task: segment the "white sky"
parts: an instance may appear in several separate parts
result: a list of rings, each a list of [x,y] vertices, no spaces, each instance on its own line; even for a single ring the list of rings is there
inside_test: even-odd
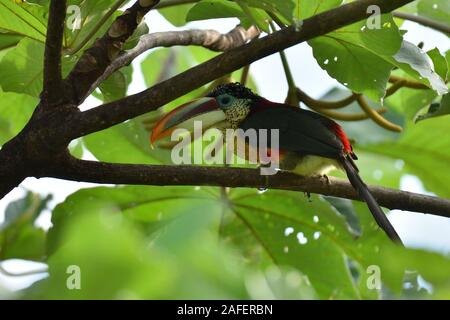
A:
[[[403,240],[407,246],[412,247],[426,248],[444,253],[450,252],[450,219],[416,213],[392,211],[389,218]],[[333,87],[339,84],[320,68],[313,58],[311,48],[306,44],[302,44],[286,50],[287,57],[290,63],[296,83],[312,97],[320,97]],[[28,178],[21,185],[0,201],[0,223],[4,218],[4,211],[8,203],[23,196],[26,189],[46,195],[50,193],[54,196],[51,207],[64,200],[67,196],[80,188],[94,186],[94,184],[78,183],[48,178],[42,179]],[[261,94],[271,100],[278,101],[283,101],[288,90],[278,53],[252,64],[251,72],[255,79]],[[409,31],[404,38],[413,43],[425,42],[424,50],[428,50],[437,47],[443,52],[447,51],[450,47],[450,42],[446,36],[430,29],[406,22],[403,27]],[[186,28],[210,28],[223,32],[227,32],[237,24],[237,19],[223,19],[212,22],[206,21],[190,23]],[[1,286],[12,289],[18,289],[24,287],[43,276],[9,277],[0,274],[0,297],[1,295]],[[177,30],[160,15],[153,11],[145,17],[151,32]],[[404,176],[401,181],[401,189],[421,193],[425,193],[420,180],[413,176]],[[146,89],[141,72],[135,72],[133,81],[128,93],[135,93]],[[2,265],[10,271],[17,272],[37,267],[28,265],[25,266],[23,262],[11,261]],[[46,228],[50,227],[50,211],[48,211],[39,218],[38,224]],[[83,106],[83,110],[99,105],[99,101],[90,97]],[[145,56],[144,55],[135,60],[134,65],[136,71],[140,70],[140,63]]]

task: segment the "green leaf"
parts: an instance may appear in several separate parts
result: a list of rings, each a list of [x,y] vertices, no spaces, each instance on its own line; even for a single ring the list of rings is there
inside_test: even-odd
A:
[[[417,4],[418,10],[418,14],[440,22],[450,26],[450,3],[446,0],[422,0]]]
[[[248,8],[249,14],[243,11],[240,5],[234,2],[222,0],[202,0],[193,6],[189,11],[186,17],[187,22],[193,21],[222,18],[230,18],[235,17],[239,19],[244,27],[248,27],[252,24],[254,24],[266,31],[268,31],[268,23],[266,22],[267,16],[263,10],[252,8]]]
[[[296,5],[293,11],[294,13],[294,17],[298,20],[303,20],[312,16],[339,6],[342,2],[342,0],[295,0]]]
[[[161,161],[170,159],[170,152],[162,150],[152,150],[150,145],[149,134],[144,128],[142,123],[139,119],[135,119],[102,131],[91,134],[83,138],[84,144],[86,147],[98,160],[103,161],[118,163],[151,164],[161,163]]]
[[[385,59],[385,55],[395,54],[401,46],[401,37],[397,28],[390,15],[383,15],[381,18],[382,28],[378,29],[368,29],[364,21],[353,24],[312,40],[308,42],[313,49],[313,53],[320,66],[331,76],[346,86],[353,91],[364,94],[375,101],[380,101],[385,94],[387,82],[393,65]]]
[[[202,0],[194,5],[189,11],[186,17],[186,21],[193,21],[210,19],[223,18],[228,18],[235,17],[240,18],[245,17],[244,13],[239,6],[239,5],[231,1],[215,0]]]
[[[43,62],[44,44],[24,37],[15,48],[7,53],[0,63],[0,84],[5,91],[11,91],[28,94],[35,97],[39,97],[40,92],[42,91],[43,75]]]
[[[293,20],[293,14],[295,6],[294,0],[244,0],[249,6],[257,8],[274,13],[275,14],[279,14],[285,19],[290,22],[294,21]]]
[[[441,54],[438,48],[435,48],[427,52],[427,54],[431,59],[433,63],[434,67],[434,71],[445,81],[448,77],[448,67],[446,58]]]
[[[131,65],[117,71],[104,81],[100,84],[99,89],[102,95],[100,98],[105,102],[111,102],[125,97],[129,86],[131,82],[132,78],[133,69]]]
[[[293,192],[268,191],[262,194],[250,189],[246,194],[240,194],[236,197],[231,193],[230,198],[232,210],[252,232],[253,236],[259,241],[275,263],[295,267],[306,275],[320,298],[327,299],[358,298],[358,294],[349,271],[344,252],[347,245],[351,248],[353,240],[342,217],[337,215],[326,202],[315,196],[309,201],[301,194]],[[323,256],[327,256],[327,264],[323,263]]]
[[[23,38],[16,47],[8,52],[0,62],[0,84],[4,91],[10,91],[27,94],[38,98],[42,90],[43,82],[43,68],[44,44],[40,42],[27,38]],[[62,63],[62,69],[64,77],[69,72],[76,62],[75,57],[64,57]]]
[[[28,121],[39,101],[37,98],[22,94],[0,92],[0,146],[12,138],[20,132]]]
[[[161,9],[157,11],[167,20],[173,25],[179,27],[184,26],[186,23],[186,18],[188,13],[195,4],[185,4],[181,5],[178,5]]]
[[[138,43],[141,37],[149,33],[149,28],[147,24],[146,25],[145,20],[143,20],[138,26],[131,36],[130,36],[124,44],[122,49],[125,50],[129,50],[135,47]]]
[[[0,31],[0,60],[6,52],[10,49],[14,48],[23,37],[22,36],[9,33],[1,33]]]
[[[89,40],[84,46],[85,47],[90,45],[100,36],[104,34],[111,25],[115,18],[121,14],[118,10],[106,20],[100,28],[96,29],[98,23],[108,12],[117,1],[118,0],[99,0],[95,1],[83,0],[68,0],[68,8],[77,8],[79,11],[79,16],[77,10],[69,10],[66,19],[65,42],[65,47],[75,48],[80,45],[83,40],[87,38],[87,36],[94,32],[93,36]],[[126,0],[123,4],[124,5],[130,1]]]
[[[46,25],[42,21],[42,16],[44,12],[41,10],[39,6],[23,3],[19,4],[9,0],[0,0],[0,28],[8,31],[12,33],[22,35],[36,40],[41,42],[45,42],[46,32]]]
[[[76,158],[81,159],[82,159],[83,153],[84,153],[82,140],[80,137],[79,139],[73,140],[69,145],[69,150],[71,155]]]
[[[436,72],[435,73],[430,63],[427,54],[421,49],[415,45],[407,41],[403,41],[399,52],[389,59],[392,63],[403,70],[415,79],[429,86],[440,95],[447,93],[448,89],[445,83]]]
[[[447,184],[448,179],[450,179],[450,173],[447,167],[450,160],[450,139],[448,135],[448,117],[437,117],[426,121],[422,121],[416,124],[409,122],[399,140],[392,142],[368,146],[364,146],[363,149],[396,159],[400,159],[404,161],[404,172],[414,175],[420,178],[423,183],[426,190],[443,197],[450,197],[450,193]]]
[[[427,119],[440,116],[449,115],[450,113],[450,95],[448,92],[447,94],[443,96],[441,102],[439,103],[431,104],[426,113],[425,114],[421,114],[416,117],[415,122],[418,122]]]
[[[49,265],[49,278],[41,284],[39,290],[35,290],[40,297],[87,298],[201,298],[206,294],[210,297],[220,299],[238,299],[249,298],[244,285],[245,268],[228,249],[218,243],[216,237],[209,232],[211,224],[219,219],[220,203],[206,190],[189,187],[130,187],[110,188],[102,187],[81,190],[70,196],[64,202],[55,208],[52,219],[53,227],[49,233],[50,254]],[[164,209],[160,216],[179,216],[168,224],[160,224],[160,230],[148,237],[140,226],[140,221],[136,223],[134,211],[139,210],[157,215],[162,205],[172,203],[176,204]],[[82,290],[67,290],[67,267],[75,264],[80,268]]]
[[[46,205],[49,199],[41,199],[39,195],[28,192],[25,197],[10,203],[7,207],[5,213],[5,220],[0,226],[0,260],[12,259],[13,258],[20,259],[41,260],[45,255],[45,251],[46,235],[44,230],[35,226],[34,222]]]
[[[385,101],[385,106],[403,115],[408,120],[412,120],[417,114],[420,110],[429,105],[433,102],[437,95],[436,92],[430,89],[426,90],[423,89],[419,90],[412,88],[403,88],[397,91],[394,95],[389,96]],[[404,71],[400,70],[395,70],[393,74],[402,78],[408,78],[408,75]]]

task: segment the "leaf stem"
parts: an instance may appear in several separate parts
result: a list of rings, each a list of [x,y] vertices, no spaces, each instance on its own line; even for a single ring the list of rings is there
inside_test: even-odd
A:
[[[335,101],[328,101],[318,100],[311,97],[304,92],[300,88],[296,88],[296,93],[299,100],[309,107],[319,109],[338,109],[343,108],[347,106],[356,100],[357,96],[355,93],[343,99]]]
[[[450,34],[450,27],[447,25],[431,19],[429,19],[423,16],[406,13],[405,12],[394,11],[393,16],[404,20],[408,20],[414,22],[441,32],[448,34]]]

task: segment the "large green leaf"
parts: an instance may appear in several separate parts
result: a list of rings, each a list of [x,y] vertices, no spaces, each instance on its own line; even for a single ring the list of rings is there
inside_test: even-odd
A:
[[[0,60],[5,55],[8,50],[16,46],[18,43],[22,38],[22,37],[23,36],[9,33],[1,33],[0,31]]]
[[[173,25],[178,27],[182,26],[186,24],[186,17],[188,13],[194,5],[194,3],[190,4],[178,5],[177,6],[169,7],[161,9],[158,10],[159,13]]]
[[[4,91],[10,91],[28,94],[35,97],[39,97],[43,84],[43,68],[44,44],[35,40],[23,38],[16,47],[8,52],[0,62],[0,84]],[[65,57],[62,62],[63,76],[67,74],[76,62],[74,57]]]
[[[399,90],[394,94],[390,96],[385,99],[385,104],[388,108],[393,110],[402,115],[408,120],[412,120],[421,109],[431,104],[436,97],[437,93],[430,89],[423,89],[419,90],[412,88],[403,88]],[[393,75],[406,79],[411,78],[402,70],[394,70]]]
[[[55,209],[52,220],[54,225],[49,234],[50,253],[49,266],[50,277],[39,285],[39,297],[54,298],[166,298],[194,299],[203,297],[206,293],[210,298],[225,299],[249,298],[242,278],[247,274],[242,263],[235,263],[236,257],[222,245],[218,246],[217,239],[210,232],[210,226],[219,219],[220,205],[209,192],[190,187],[134,187],[106,188],[83,189],[69,197]],[[67,268],[73,264],[80,268],[82,290],[66,290]],[[161,231],[153,232],[149,238],[145,230],[138,227],[142,221],[159,224]],[[169,216],[179,216],[174,220],[166,222]],[[161,210],[161,204],[166,204],[165,208]]]
[[[425,114],[421,114],[417,116],[415,120],[416,122],[435,117],[444,116],[448,116],[450,113],[450,93],[447,93],[447,94],[443,96],[440,102],[441,103],[435,103],[431,104]]]
[[[83,138],[84,144],[86,147],[98,160],[103,161],[119,163],[152,164],[160,163],[169,157],[168,151],[160,150],[152,150],[150,144],[148,132],[144,128],[142,121],[135,119],[102,131],[91,134]]]
[[[46,33],[46,25],[43,21],[43,17],[44,11],[40,10],[40,6],[23,3],[18,3],[8,0],[0,0],[0,28],[8,31],[12,33],[21,35],[43,42],[45,41]]]
[[[230,18],[235,17],[240,19],[242,25],[245,27],[255,24],[263,30],[268,32],[268,16],[262,9],[246,7],[247,3],[244,1],[236,2],[238,3],[222,0],[202,0],[191,8],[187,14],[186,19],[187,22],[192,21],[222,18]],[[244,9],[249,12],[244,12]]]
[[[368,146],[363,146],[365,150],[388,156],[394,159],[400,159],[404,161],[404,171],[419,177],[423,183],[427,191],[433,192],[440,196],[446,197],[450,197],[450,194],[447,182],[450,178],[450,172],[447,168],[450,161],[450,139],[448,135],[448,125],[449,121],[448,117],[439,117],[416,123],[408,122],[404,132],[399,140],[394,142]]]
[[[293,20],[294,12],[295,5],[294,0],[244,0],[249,6],[265,10],[273,13],[274,14],[279,14],[286,20],[290,22]]]
[[[440,52],[438,48],[435,48],[427,52],[428,57],[429,56],[433,63],[434,67],[434,71],[445,81],[448,77],[448,70],[447,59]]]
[[[417,5],[419,15],[421,15],[448,25],[450,27],[450,3],[446,0],[421,0]]]
[[[390,15],[383,15],[381,18],[382,28],[378,29],[370,29],[366,26],[364,21],[353,24],[312,40],[309,43],[313,49],[313,53],[320,66],[327,71],[330,76],[336,79],[353,91],[364,94],[375,101],[380,101],[385,94],[386,86],[392,67],[391,63],[385,60],[384,55],[393,55],[400,49],[401,41],[401,36],[397,28]]]
[[[13,259],[19,259],[40,260],[45,257],[45,252],[46,234],[44,230],[34,225],[36,219],[45,207],[49,198],[45,199],[41,199],[39,195],[28,192],[25,197],[10,203],[5,210],[5,221],[0,226],[0,260]]]
[[[400,68],[413,78],[429,86],[440,95],[445,94],[448,90],[447,86],[441,77],[434,71],[433,67],[430,63],[428,55],[421,49],[417,46],[407,41],[403,41],[400,50],[392,57],[386,57],[388,61]]]
[[[287,265],[297,268],[308,277],[315,290],[322,299],[354,299],[360,297],[350,274],[345,256],[345,246],[353,241],[342,218],[333,211],[328,204],[313,196],[311,202],[303,194],[271,191],[261,194],[256,191],[249,191],[247,195],[240,195],[234,198],[232,193],[230,198],[233,211],[245,223],[276,264]],[[326,255],[327,264],[323,259]]]
[[[303,20],[312,16],[320,13],[334,8],[338,6],[342,3],[342,0],[295,0],[296,5],[294,9],[294,17],[298,20]]]
[[[38,99],[27,95],[12,93],[0,92],[0,145],[1,145],[12,138],[19,133],[21,129],[25,126],[38,102]]]

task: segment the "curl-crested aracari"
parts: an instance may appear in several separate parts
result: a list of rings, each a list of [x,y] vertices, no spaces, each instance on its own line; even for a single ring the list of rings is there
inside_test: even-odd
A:
[[[367,204],[373,216],[378,224],[393,241],[401,243],[400,238],[364,182],[360,177],[355,162],[357,158],[345,133],[336,122],[317,113],[284,104],[276,103],[270,101],[257,95],[247,88],[238,83],[231,83],[217,87],[205,97],[183,105],[170,112],[157,123],[153,130],[151,137],[152,143],[171,134],[175,128],[183,128],[192,129],[194,121],[202,121],[204,128],[214,127],[224,129],[278,129],[279,137],[280,169],[290,171],[302,175],[322,175],[334,168],[344,169],[352,185],[357,191],[359,195]]]

